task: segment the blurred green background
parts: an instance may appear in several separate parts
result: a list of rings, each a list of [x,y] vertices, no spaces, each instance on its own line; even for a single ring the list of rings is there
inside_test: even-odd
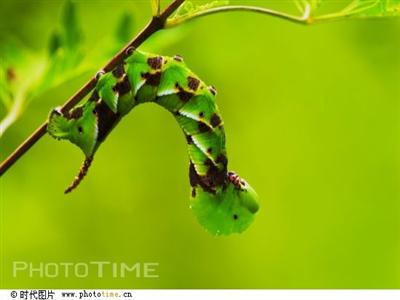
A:
[[[143,105],[134,110],[114,131],[98,152],[89,174],[76,191],[66,197],[62,192],[77,173],[83,157],[78,148],[45,135],[1,180],[1,288],[400,288],[400,38],[400,19],[356,20],[323,24],[307,27],[260,15],[244,13],[232,13],[212,16],[157,35],[142,48],[168,55],[181,54],[186,62],[204,81],[217,87],[219,106],[225,122],[230,169],[238,172],[256,189],[261,199],[261,208],[253,225],[244,234],[225,237],[213,237],[202,229],[189,209],[188,160],[184,138],[172,116],[156,105]],[[58,26],[63,0],[0,1],[0,42],[5,43],[4,35],[12,35],[39,52],[46,48],[49,34]],[[114,278],[107,271],[101,279],[93,273],[87,278],[68,277],[46,278],[20,273],[14,278],[12,272],[13,261],[38,262],[75,262],[106,261],[129,264],[157,261],[159,278],[136,278],[133,274],[123,278]],[[102,39],[113,34],[114,25],[123,12],[133,13],[136,32],[146,23],[151,14],[149,1],[76,1],[86,41],[98,48]],[[1,141],[2,160],[45,119],[50,109],[62,103],[92,75],[86,74],[48,92],[31,103],[23,117],[7,131]],[[290,2],[258,1],[253,4],[285,8]],[[106,60],[93,62],[100,68]]]

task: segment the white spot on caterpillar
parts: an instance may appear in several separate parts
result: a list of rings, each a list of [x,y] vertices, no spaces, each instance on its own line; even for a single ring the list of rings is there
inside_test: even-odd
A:
[[[168,90],[161,91],[157,93],[157,96],[160,97],[170,95],[177,93],[177,90],[175,89],[166,89]]]
[[[197,174],[201,176],[205,176],[206,174],[207,173],[201,170],[199,165],[198,164],[194,164],[194,167]]]
[[[204,154],[211,160],[215,163],[215,162],[213,158],[209,152],[207,151],[208,149],[208,147],[206,147],[199,142],[196,137],[196,135],[193,135],[192,138],[193,143],[197,146],[196,147],[200,149],[203,153]]]
[[[200,117],[199,119],[198,115],[191,113],[190,113],[186,111],[179,110],[179,114],[181,114],[181,115],[194,120],[196,121],[200,121]]]
[[[140,88],[144,85],[146,81],[144,80],[142,80],[139,82],[138,83],[135,87],[135,95],[136,95]]]

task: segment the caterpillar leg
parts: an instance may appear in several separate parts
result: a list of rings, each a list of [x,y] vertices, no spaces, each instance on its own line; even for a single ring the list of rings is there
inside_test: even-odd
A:
[[[91,164],[93,160],[93,157],[89,157],[85,159],[80,169],[78,174],[74,179],[72,183],[66,188],[64,192],[65,194],[69,193],[76,188],[86,175]]]

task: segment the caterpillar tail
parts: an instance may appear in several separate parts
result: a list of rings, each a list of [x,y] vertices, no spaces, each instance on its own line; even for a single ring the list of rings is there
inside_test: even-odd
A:
[[[67,194],[74,190],[80,183],[86,175],[91,164],[93,160],[93,157],[87,157],[82,164],[78,174],[74,179],[70,185],[65,189],[64,193]]]

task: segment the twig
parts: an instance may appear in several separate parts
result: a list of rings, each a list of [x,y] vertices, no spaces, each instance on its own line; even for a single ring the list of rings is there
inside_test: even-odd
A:
[[[261,7],[241,5],[232,5],[222,6],[206,9],[187,16],[178,17],[175,19],[168,20],[166,24],[166,28],[174,27],[182,23],[196,19],[200,17],[223,12],[241,11],[245,11],[258,13],[265,14],[276,17],[296,23],[307,24],[311,21],[311,8],[308,3],[305,8],[303,16],[296,16],[277,11],[270,9]]]
[[[102,69],[106,72],[110,71],[119,63],[123,60],[126,50],[131,47],[136,48],[139,46],[154,33],[164,28],[167,18],[186,0],[174,0],[159,16],[155,16],[135,38],[106,64]],[[4,160],[0,166],[0,177],[28,150],[46,133],[47,121],[35,130],[33,134],[26,139],[17,149]],[[67,112],[83,99],[95,86],[96,82],[95,78],[92,78],[61,107],[61,112]]]

